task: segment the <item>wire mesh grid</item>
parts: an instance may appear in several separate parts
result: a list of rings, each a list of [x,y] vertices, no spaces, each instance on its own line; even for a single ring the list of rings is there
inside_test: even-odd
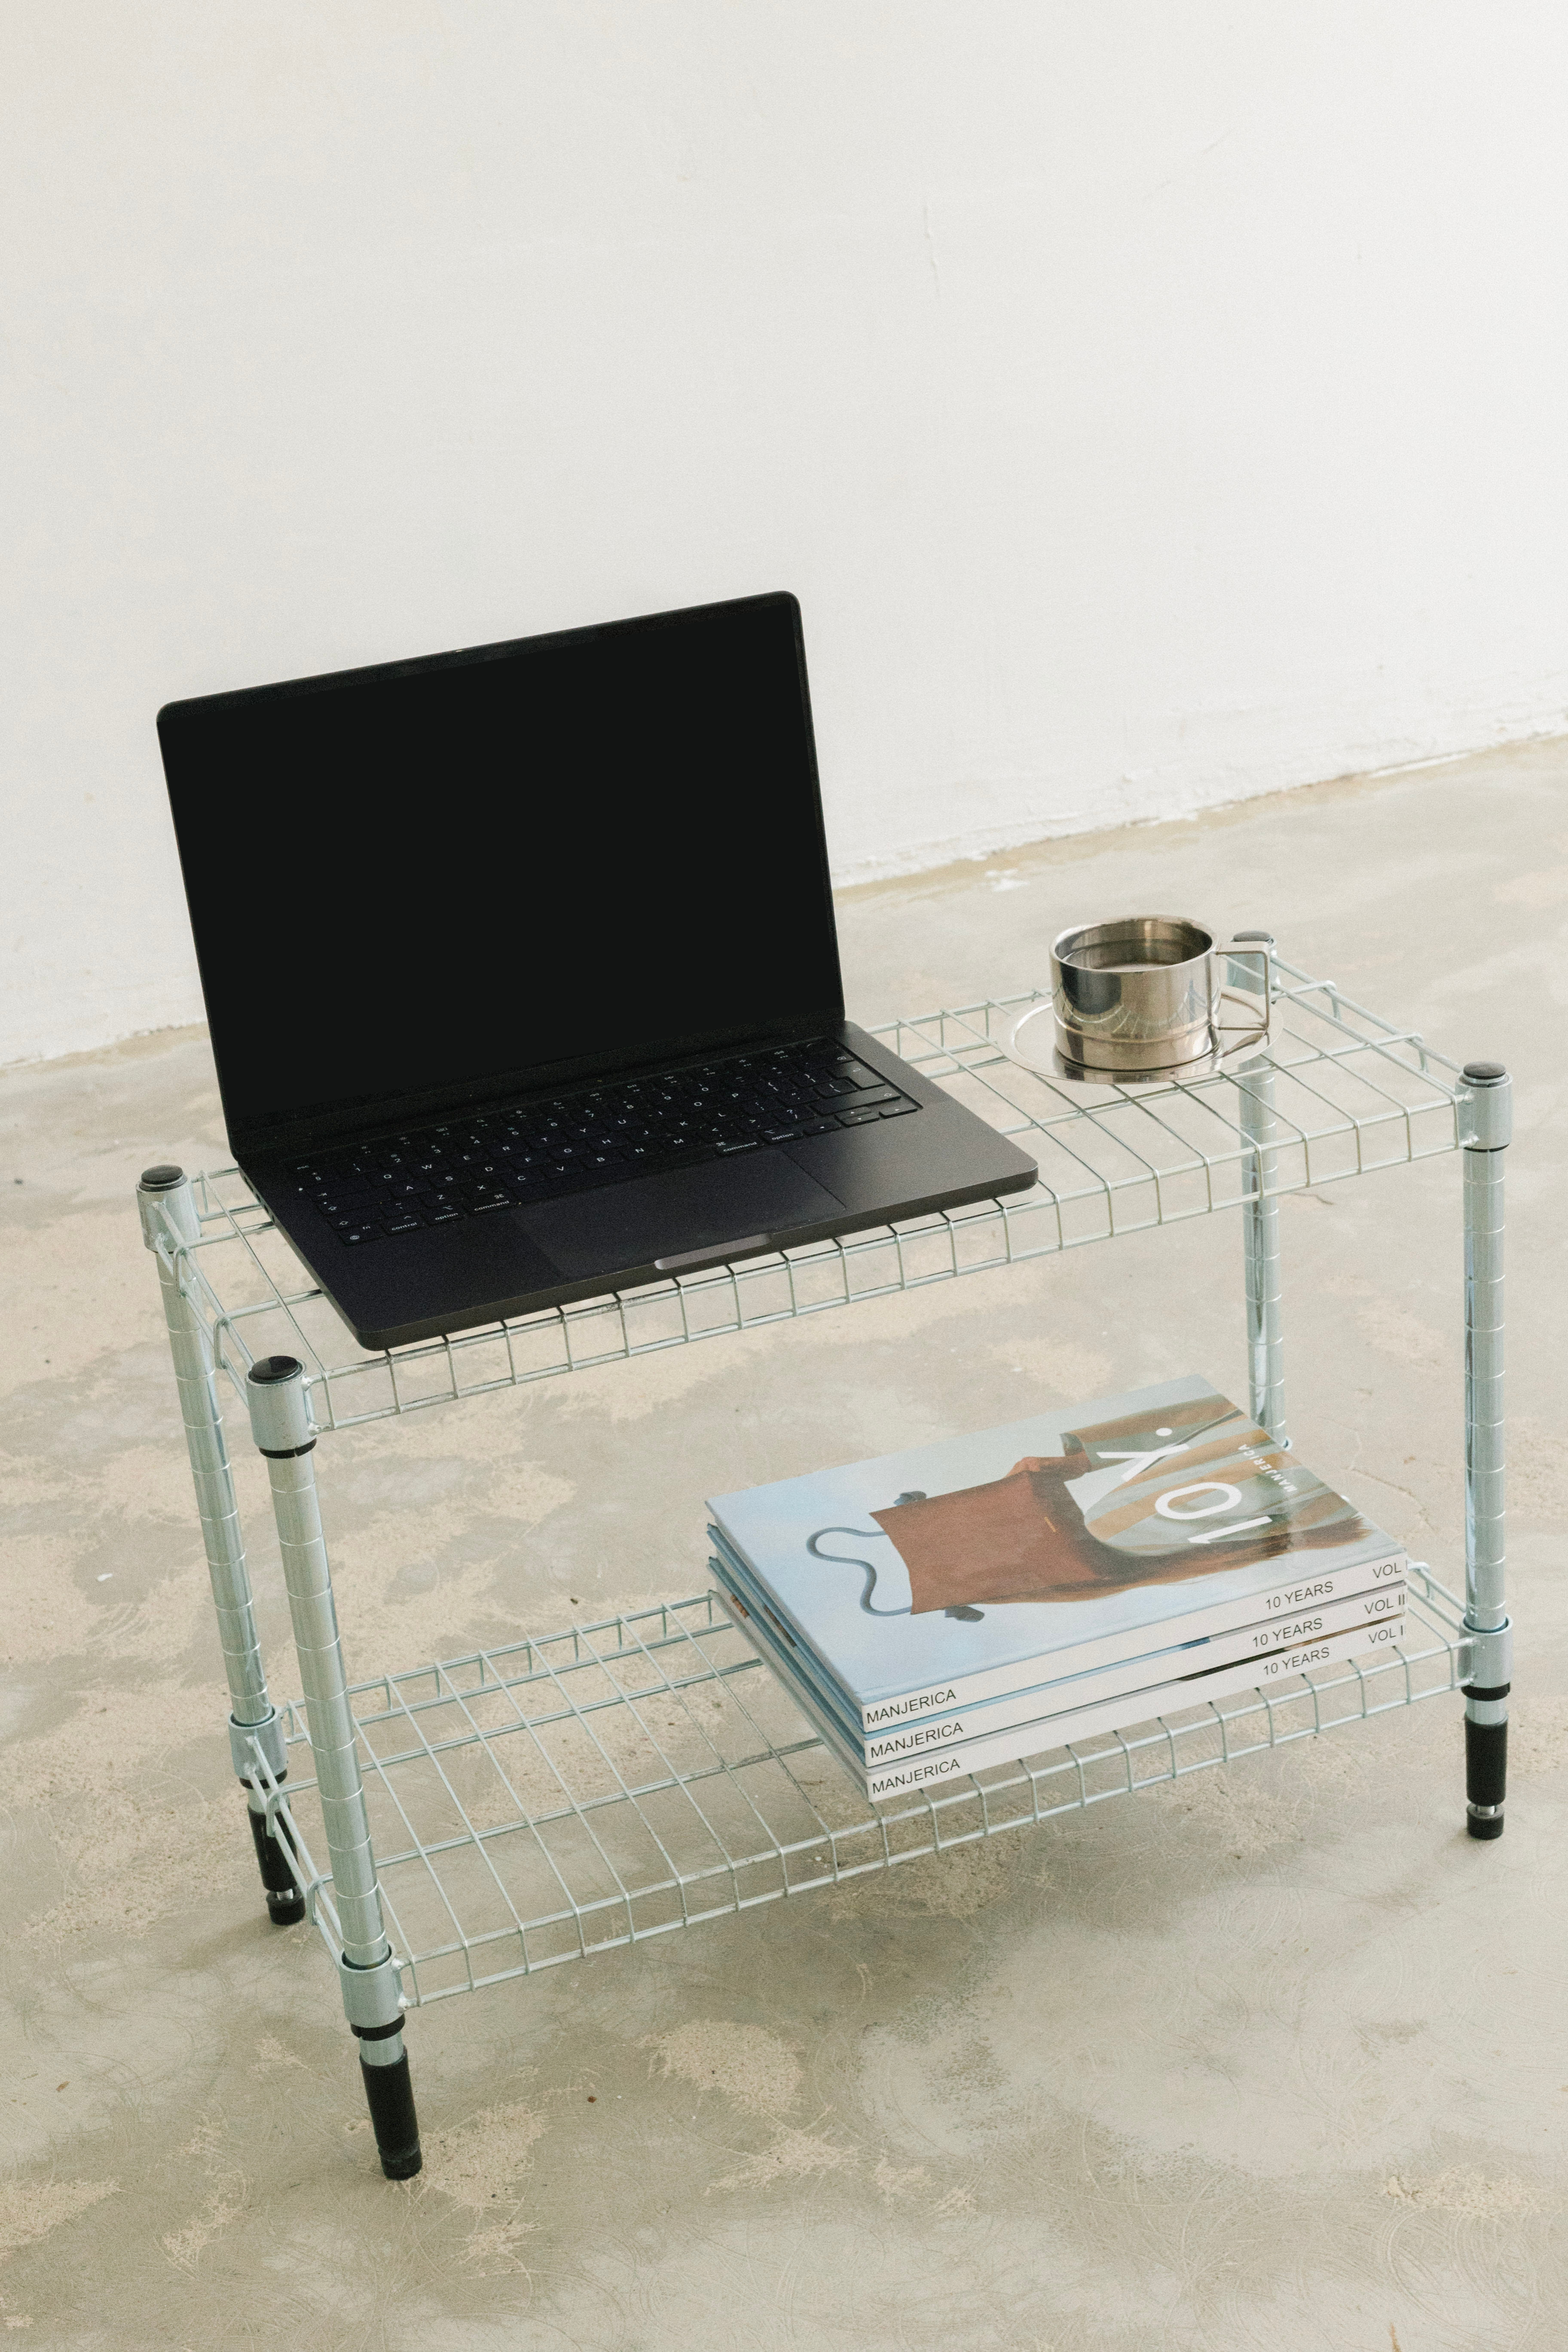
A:
[[[967,1005],[885,1025],[871,1033],[1037,1157],[1040,1181],[1028,1192],[692,1274],[376,1355],[356,1349],[332,1307],[236,1168],[195,1179],[200,1238],[187,1245],[165,1223],[160,1244],[211,1338],[216,1359],[242,1395],[248,1365],[262,1355],[289,1353],[303,1364],[313,1426],[321,1433],[877,1297],[1237,1206],[1257,1196],[1258,1143],[1245,1131],[1243,1093],[1258,1086],[1258,1062],[1236,1074],[1120,1087],[1086,1087],[1042,1076],[1006,1049],[1017,1015],[1041,1001],[1037,992]],[[1322,982],[1279,961],[1272,1039],[1274,1193],[1302,1190],[1452,1150],[1459,1141],[1464,1090],[1457,1065]]]
[[[1406,1640],[1396,1649],[1301,1676],[1286,1688],[1207,1703],[1165,1719],[874,1805],[838,1764],[710,1592],[552,1636],[362,1683],[351,1693],[386,1919],[410,2004],[421,2004],[868,1874],[1457,1690],[1468,1672],[1460,1604],[1425,1568],[1411,1564]],[[258,1751],[257,1769],[294,1843],[296,1873],[330,1950],[338,1949],[330,1882],[312,1859],[325,1845],[312,1782],[273,1781]],[[301,1712],[286,1710],[289,1742],[306,1740]]]

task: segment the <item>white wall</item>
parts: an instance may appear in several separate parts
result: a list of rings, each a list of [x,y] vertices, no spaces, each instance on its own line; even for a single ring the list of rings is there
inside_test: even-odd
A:
[[[55,0],[10,14],[1,142],[13,420],[6,605],[3,1058],[69,1050],[200,1013],[151,720],[167,698],[786,583],[804,600],[836,868],[849,878],[1568,724],[1566,33],[1560,0]]]

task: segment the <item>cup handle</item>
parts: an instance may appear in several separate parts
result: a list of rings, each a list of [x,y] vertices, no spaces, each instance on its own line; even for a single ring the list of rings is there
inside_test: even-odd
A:
[[[1226,1053],[1243,1050],[1249,1045],[1266,1045],[1270,1042],[1274,957],[1273,942],[1234,937],[1215,950],[1215,953],[1236,961],[1257,960],[1263,965],[1261,994],[1263,1015],[1261,1026],[1255,1025],[1226,1048]],[[1228,1035],[1233,1025],[1215,1021],[1215,1029],[1222,1035]],[[1227,992],[1221,988],[1222,998]]]

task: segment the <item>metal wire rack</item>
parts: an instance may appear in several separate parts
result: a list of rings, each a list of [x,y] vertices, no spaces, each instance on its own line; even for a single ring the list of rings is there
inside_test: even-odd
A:
[[[1413,1563],[1406,1640],[1396,1651],[1300,1677],[1284,1690],[1203,1705],[1147,1727],[984,1771],[916,1797],[872,1805],[823,1745],[710,1592],[532,1641],[359,1684],[350,1692],[386,1922],[411,2007],[894,1867],[1457,1690],[1469,1671],[1461,1601]],[[284,1815],[299,1886],[334,1959],[342,1944],[330,1882],[312,1858],[323,1840],[313,1781],[279,1783],[258,1747],[255,1766],[271,1811]],[[284,1709],[289,1744],[307,1739],[301,1711]]]
[[[303,1364],[312,1429],[323,1433],[907,1290],[1452,1151],[1459,1143],[1463,1094],[1458,1066],[1321,981],[1278,960],[1273,1037],[1268,1049],[1270,1147],[1265,1161],[1248,1125],[1247,1073],[1110,1088],[1062,1083],[1010,1056],[1005,1042],[1019,1013],[1040,1000],[1037,992],[982,1002],[881,1026],[871,1033],[1037,1157],[1040,1181],[1028,1192],[727,1265],[377,1355],[360,1352],[238,1171],[231,1167],[194,1180],[199,1236],[158,1240],[218,1364],[243,1396],[247,1371],[258,1357],[287,1353]]]
[[[402,2021],[406,2009],[896,1866],[1463,1689],[1468,1828],[1477,1837],[1502,1833],[1510,1642],[1504,1570],[1503,1165],[1510,1131],[1508,1075],[1495,1063],[1458,1065],[1297,966],[1275,958],[1268,1049],[1183,1079],[1091,1087],[1043,1075],[1009,1049],[1016,1021],[1040,996],[985,1000],[879,1029],[898,1055],[1031,1150],[1040,1173],[1031,1191],[376,1355],[360,1350],[237,1169],[191,1181],[171,1165],[148,1170],[137,1192],[144,1238],[155,1255],[228,1681],[230,1740],[273,1919],[312,1918],[333,1960],[385,2172],[404,2179],[421,2161]],[[350,1686],[344,1674],[313,1468],[319,1434],[873,1298],[1234,1208],[1242,1212],[1249,1412],[1278,1444],[1285,1442],[1279,1198],[1283,1194],[1459,1150],[1464,1171],[1465,1598],[1412,1563],[1402,1643],[1303,1677],[872,1804],[710,1593]],[[245,1400],[251,1437],[265,1457],[305,1698],[279,1706],[268,1692],[216,1390],[220,1369]]]

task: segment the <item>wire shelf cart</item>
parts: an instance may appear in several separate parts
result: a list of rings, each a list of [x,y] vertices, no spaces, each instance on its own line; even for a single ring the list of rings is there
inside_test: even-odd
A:
[[[1510,1083],[1496,1063],[1457,1064],[1278,957],[1268,1045],[1190,1078],[1089,1087],[1044,1075],[1009,1049],[1015,1024],[1037,996],[972,1004],[889,1024],[873,1034],[1033,1152],[1040,1173],[1031,1191],[801,1248],[714,1265],[658,1284],[378,1354],[361,1352],[236,1168],[190,1178],[170,1165],[146,1171],[138,1193],[144,1237],[157,1265],[228,1681],[230,1743],[273,1920],[314,1922],[336,1969],[386,2173],[405,2178],[421,2159],[402,2027],[415,2007],[906,1862],[1457,1690],[1465,1694],[1468,1829],[1481,1838],[1502,1833],[1510,1644],[1503,1554],[1503,1169]],[[1282,1194],[1457,1150],[1463,1163],[1466,1546],[1462,1594],[1412,1564],[1405,1640],[1390,1651],[884,1802],[870,1803],[828,1753],[711,1592],[351,1685],[344,1674],[314,1478],[317,1440],[332,1432],[942,1281],[1235,1207],[1241,1212],[1250,1412],[1286,1444],[1279,1222]],[[220,1374],[242,1400],[268,1471],[302,1685],[303,1702],[273,1703],[263,1667],[218,1398]]]

